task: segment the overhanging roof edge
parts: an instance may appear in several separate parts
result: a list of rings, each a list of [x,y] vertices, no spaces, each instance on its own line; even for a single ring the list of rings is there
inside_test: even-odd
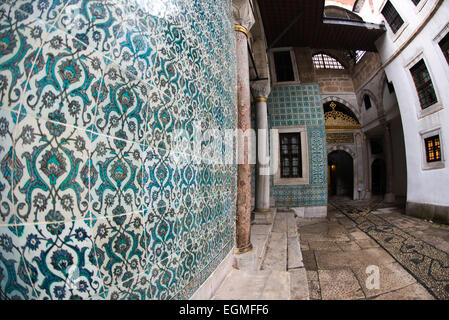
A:
[[[352,26],[357,27],[361,27],[372,30],[387,31],[386,27],[382,24],[377,24],[365,22],[356,21],[352,20],[339,19],[331,18],[323,18],[323,24],[331,24]]]

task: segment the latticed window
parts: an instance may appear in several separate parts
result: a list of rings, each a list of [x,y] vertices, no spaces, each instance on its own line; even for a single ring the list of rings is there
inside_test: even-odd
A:
[[[387,1],[381,13],[384,16],[393,32],[394,33],[396,33],[400,28],[403,24],[404,22],[399,14],[391,3],[390,1]]]
[[[426,153],[427,162],[434,162],[441,161],[441,150],[439,134],[425,139]]]
[[[315,54],[313,57],[314,68],[319,69],[345,69],[344,67],[339,61],[332,57],[328,55],[324,54]]]
[[[445,56],[448,63],[449,63],[449,32],[439,43],[439,45]]]
[[[273,52],[275,66],[277,83],[278,82],[282,82],[293,81],[295,80],[292,61],[290,51],[280,51],[278,52]]]
[[[424,60],[420,60],[419,62],[410,69],[418,94],[422,110],[437,102],[437,98],[431,79],[430,75],[426,66]]]
[[[280,139],[280,150],[281,172],[281,178],[302,178],[301,146],[301,139],[300,133],[281,133],[279,137]]]

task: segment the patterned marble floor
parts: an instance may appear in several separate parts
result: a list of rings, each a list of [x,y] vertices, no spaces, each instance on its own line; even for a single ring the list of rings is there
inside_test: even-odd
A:
[[[449,299],[449,227],[405,216],[401,210],[381,201],[349,201],[342,199],[332,199],[329,205],[339,212],[350,219],[356,227],[382,248],[421,285],[436,299],[445,300]]]

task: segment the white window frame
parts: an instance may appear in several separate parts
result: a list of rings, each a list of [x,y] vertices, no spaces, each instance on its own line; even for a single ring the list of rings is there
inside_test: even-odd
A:
[[[384,23],[388,28],[390,32],[391,36],[393,42],[396,42],[401,35],[403,34],[404,30],[408,27],[409,23],[404,18],[397,6],[395,5],[394,1],[388,0],[384,0],[380,7],[379,12],[380,16],[382,16]],[[402,26],[398,29],[396,33],[393,33],[393,32],[388,22],[384,16],[383,17],[382,12],[385,6],[388,1],[390,1],[404,22]],[[409,4],[413,5],[413,2]]]
[[[445,160],[444,147],[443,138],[442,134],[441,127],[429,129],[419,132],[421,141],[421,154],[422,170],[432,170],[445,168]],[[441,161],[433,162],[427,162],[427,147],[425,144],[425,139],[437,135],[439,136],[440,143],[441,157]]]
[[[432,72],[431,66],[428,61],[429,61],[422,50],[417,54],[403,67],[406,69],[407,78],[414,94],[415,106],[417,117],[419,119],[426,117],[434,113],[441,111],[443,108],[442,102],[439,92],[437,84],[434,80],[435,78]],[[430,76],[432,83],[436,96],[437,101],[433,104],[424,109],[422,109],[417,90],[413,77],[412,78],[411,68],[417,64],[421,59],[423,59]]]
[[[305,185],[309,184],[310,177],[309,168],[308,136],[307,130],[307,126],[300,126],[298,127],[274,127],[273,129],[277,130],[277,133],[273,135],[273,151],[275,151],[273,155],[275,158],[273,163],[277,163],[277,170],[275,170],[274,179],[274,185]],[[281,178],[280,147],[279,138],[281,133],[300,133],[301,141],[301,152],[302,172],[303,176],[300,178]]]
[[[285,85],[298,84],[300,83],[299,76],[298,68],[297,66],[295,54],[293,48],[294,47],[285,47],[281,48],[277,48],[269,50],[270,70],[271,72],[273,85]],[[294,77],[295,81],[283,81],[279,82],[277,81],[277,77],[274,56],[273,52],[284,52],[289,50],[291,59]]]
[[[429,0],[421,0],[419,4],[415,6],[415,12],[416,14],[420,13],[427,2]],[[413,3],[412,4],[413,6]]]
[[[440,58],[441,62],[447,70],[445,74],[447,75],[449,72],[449,62],[443,52],[439,44],[439,43],[449,32],[449,24],[448,22],[433,40],[433,43],[437,51]]]

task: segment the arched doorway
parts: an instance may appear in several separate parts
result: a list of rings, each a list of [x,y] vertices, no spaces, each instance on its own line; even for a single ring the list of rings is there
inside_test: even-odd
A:
[[[372,179],[372,194],[375,195],[384,195],[386,191],[386,165],[384,160],[379,158],[374,160],[371,167]]]
[[[328,181],[328,190],[329,196],[345,196],[353,198],[354,186],[354,168],[353,159],[350,154],[345,151],[341,150],[331,152],[328,156],[328,170],[329,174]]]

